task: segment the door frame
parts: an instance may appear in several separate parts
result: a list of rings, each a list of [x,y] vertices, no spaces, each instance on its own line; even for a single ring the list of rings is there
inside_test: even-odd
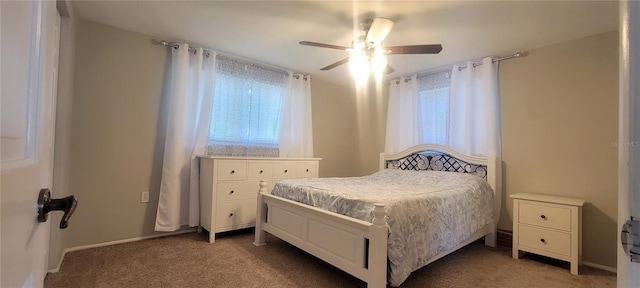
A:
[[[621,235],[622,225],[633,216],[640,220],[640,177],[640,149],[640,81],[637,80],[640,75],[639,71],[640,57],[640,31],[634,28],[640,27],[640,2],[625,0],[620,2],[619,43],[619,100],[618,187],[618,198],[617,287],[640,287],[640,263],[631,263],[623,249]]]

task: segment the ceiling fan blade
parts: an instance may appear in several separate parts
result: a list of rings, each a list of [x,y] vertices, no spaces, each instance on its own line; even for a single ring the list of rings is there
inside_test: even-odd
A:
[[[387,36],[391,30],[394,25],[394,23],[392,20],[384,18],[375,18],[372,23],[367,33],[365,41],[369,43],[373,42],[375,45],[379,45]]]
[[[398,54],[438,54],[442,50],[442,46],[439,44],[433,44],[429,45],[412,45],[404,46],[384,47],[383,50],[390,50],[389,55]]]
[[[348,62],[350,58],[346,58],[339,61],[327,66],[320,69],[324,71],[332,69],[336,67],[344,64]]]
[[[300,41],[299,44],[302,45],[312,46],[317,47],[328,48],[332,49],[345,50],[350,49],[350,47],[341,46],[329,44],[320,43],[316,42],[306,41]]]

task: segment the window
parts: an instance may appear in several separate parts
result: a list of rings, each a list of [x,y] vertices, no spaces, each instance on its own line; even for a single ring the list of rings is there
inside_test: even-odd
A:
[[[240,60],[218,55],[216,61],[216,73],[211,122],[209,134],[209,154],[216,155],[249,156],[278,156],[281,112],[287,91],[287,76],[285,72],[276,71]]]
[[[423,76],[417,77],[417,83],[418,97],[417,101],[418,109],[418,135],[420,143],[428,143],[444,145],[448,145],[449,102],[450,84],[450,73],[446,71],[433,73]]]

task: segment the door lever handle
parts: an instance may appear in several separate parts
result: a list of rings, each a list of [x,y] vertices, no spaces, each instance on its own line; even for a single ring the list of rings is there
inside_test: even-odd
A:
[[[77,201],[76,197],[72,195],[64,198],[55,199],[51,199],[51,193],[49,189],[44,188],[40,190],[38,201],[38,207],[37,216],[38,222],[46,222],[50,211],[64,211],[64,214],[61,220],[59,225],[60,229],[64,229],[68,227],[68,223],[69,219],[75,211],[77,205]]]

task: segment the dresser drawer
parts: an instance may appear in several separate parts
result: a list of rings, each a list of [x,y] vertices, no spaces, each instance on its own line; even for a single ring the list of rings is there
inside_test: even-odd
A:
[[[272,178],[272,174],[273,166],[271,163],[248,163],[247,167],[247,179],[252,180],[268,180]]]
[[[558,231],[552,231],[524,225],[520,225],[518,240],[520,246],[528,247],[561,255],[570,256],[571,238],[571,234]]]
[[[215,171],[218,180],[242,180],[246,179],[247,170],[247,166],[245,162],[219,162]]]
[[[218,182],[216,189],[217,201],[232,201],[244,199],[256,199],[259,188],[259,181],[247,181],[245,182]]]
[[[245,225],[255,222],[256,218],[256,199],[252,200],[245,200],[234,202],[218,203],[216,207],[216,229],[221,228]]]
[[[281,162],[283,163],[279,163],[273,164],[273,178],[278,179],[285,179],[294,178],[295,176],[295,171],[296,167],[294,162]]]
[[[317,174],[317,166],[316,162],[297,162],[296,164],[295,162],[296,171],[295,169],[296,174],[296,178],[315,178]]]
[[[570,208],[549,206],[543,204],[527,203],[520,202],[519,207],[519,223],[524,223],[544,227],[558,229],[566,231],[571,231],[571,212]]]
[[[292,158],[258,157],[202,156],[200,160],[200,225],[209,232],[209,243],[214,243],[216,233],[251,227],[255,226],[257,200],[261,181],[266,181],[265,193],[270,193],[278,180],[307,177],[317,177],[319,167],[317,158]],[[296,163],[302,164],[296,167]]]

